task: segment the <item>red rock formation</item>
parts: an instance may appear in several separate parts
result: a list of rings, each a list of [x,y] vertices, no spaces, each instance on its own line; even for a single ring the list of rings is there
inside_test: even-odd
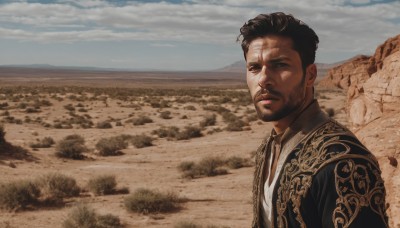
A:
[[[400,50],[400,35],[387,39],[383,44],[377,47],[377,48],[374,55],[370,58],[369,63],[368,72],[370,76],[378,70],[382,69],[384,59],[391,54]]]
[[[349,122],[357,126],[361,126],[365,125],[381,116],[384,111],[399,111],[400,107],[400,78],[399,74],[400,64],[400,34],[396,37],[390,38],[377,48],[375,53],[372,57],[362,56],[358,56],[348,61],[341,65],[330,70],[328,74],[319,84],[319,86],[326,87],[335,87],[343,89],[347,91],[347,111],[349,118]]]
[[[324,79],[322,79],[318,85],[324,87],[335,87],[347,90],[352,84],[357,84],[361,81],[365,81],[368,77],[368,66],[370,58],[369,56],[360,55],[355,57],[336,67],[332,68]]]

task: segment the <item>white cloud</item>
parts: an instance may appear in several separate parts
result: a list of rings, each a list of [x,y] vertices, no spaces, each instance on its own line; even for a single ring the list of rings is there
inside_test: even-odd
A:
[[[384,4],[365,5],[358,7],[352,7],[345,4],[347,0],[283,0],[279,1],[251,0],[192,0],[188,3],[180,4],[171,4],[166,2],[150,3],[140,3],[136,2],[118,7],[106,1],[96,0],[61,0],[57,3],[49,4],[18,2],[0,5],[0,33],[2,38],[25,40],[31,40],[41,42],[62,42],[132,40],[154,41],[156,45],[182,41],[201,43],[233,44],[240,28],[244,22],[260,13],[266,13],[276,11],[281,11],[292,13],[315,29],[321,40],[321,50],[351,52],[349,51],[368,52],[389,37],[394,35],[400,31],[400,24],[392,23],[400,17],[400,1]],[[367,0],[352,0],[352,3],[363,3]]]

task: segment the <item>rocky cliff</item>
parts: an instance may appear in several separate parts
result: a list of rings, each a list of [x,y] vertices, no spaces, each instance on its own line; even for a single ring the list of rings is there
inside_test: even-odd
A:
[[[400,77],[399,73],[400,69],[400,35],[389,39],[377,48],[374,55],[370,57],[366,56],[358,56],[330,70],[325,78],[319,84],[319,86],[326,87],[337,87],[346,90],[348,98],[347,103],[347,111],[349,118],[349,122],[355,126],[363,126],[380,117],[384,112],[391,111],[398,111],[400,107]]]
[[[346,110],[352,129],[363,143],[378,159],[382,172],[385,183],[387,194],[388,211],[390,227],[400,227],[400,170],[397,165],[400,160],[400,117],[398,114],[400,110],[400,35],[389,39],[377,48],[374,55],[370,57],[364,56],[359,56],[337,67],[333,68],[321,82],[318,86],[327,87],[336,87],[341,88],[347,91],[347,99]]]

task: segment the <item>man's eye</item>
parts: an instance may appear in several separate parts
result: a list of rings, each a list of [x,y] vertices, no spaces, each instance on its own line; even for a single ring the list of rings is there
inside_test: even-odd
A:
[[[279,68],[286,67],[289,65],[285,63],[275,63],[274,66],[275,68]]]
[[[256,65],[252,65],[248,67],[248,71],[252,72],[256,72],[260,70],[261,68],[261,67]]]

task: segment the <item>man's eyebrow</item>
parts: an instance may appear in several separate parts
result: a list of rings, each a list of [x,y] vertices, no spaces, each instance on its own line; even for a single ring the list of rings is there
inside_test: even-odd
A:
[[[252,62],[247,62],[246,66],[248,67],[249,66],[259,65],[260,63],[256,61],[250,61]]]
[[[284,61],[288,61],[292,60],[288,57],[284,56],[279,56],[281,57],[278,57],[268,60],[269,63],[275,63]]]

